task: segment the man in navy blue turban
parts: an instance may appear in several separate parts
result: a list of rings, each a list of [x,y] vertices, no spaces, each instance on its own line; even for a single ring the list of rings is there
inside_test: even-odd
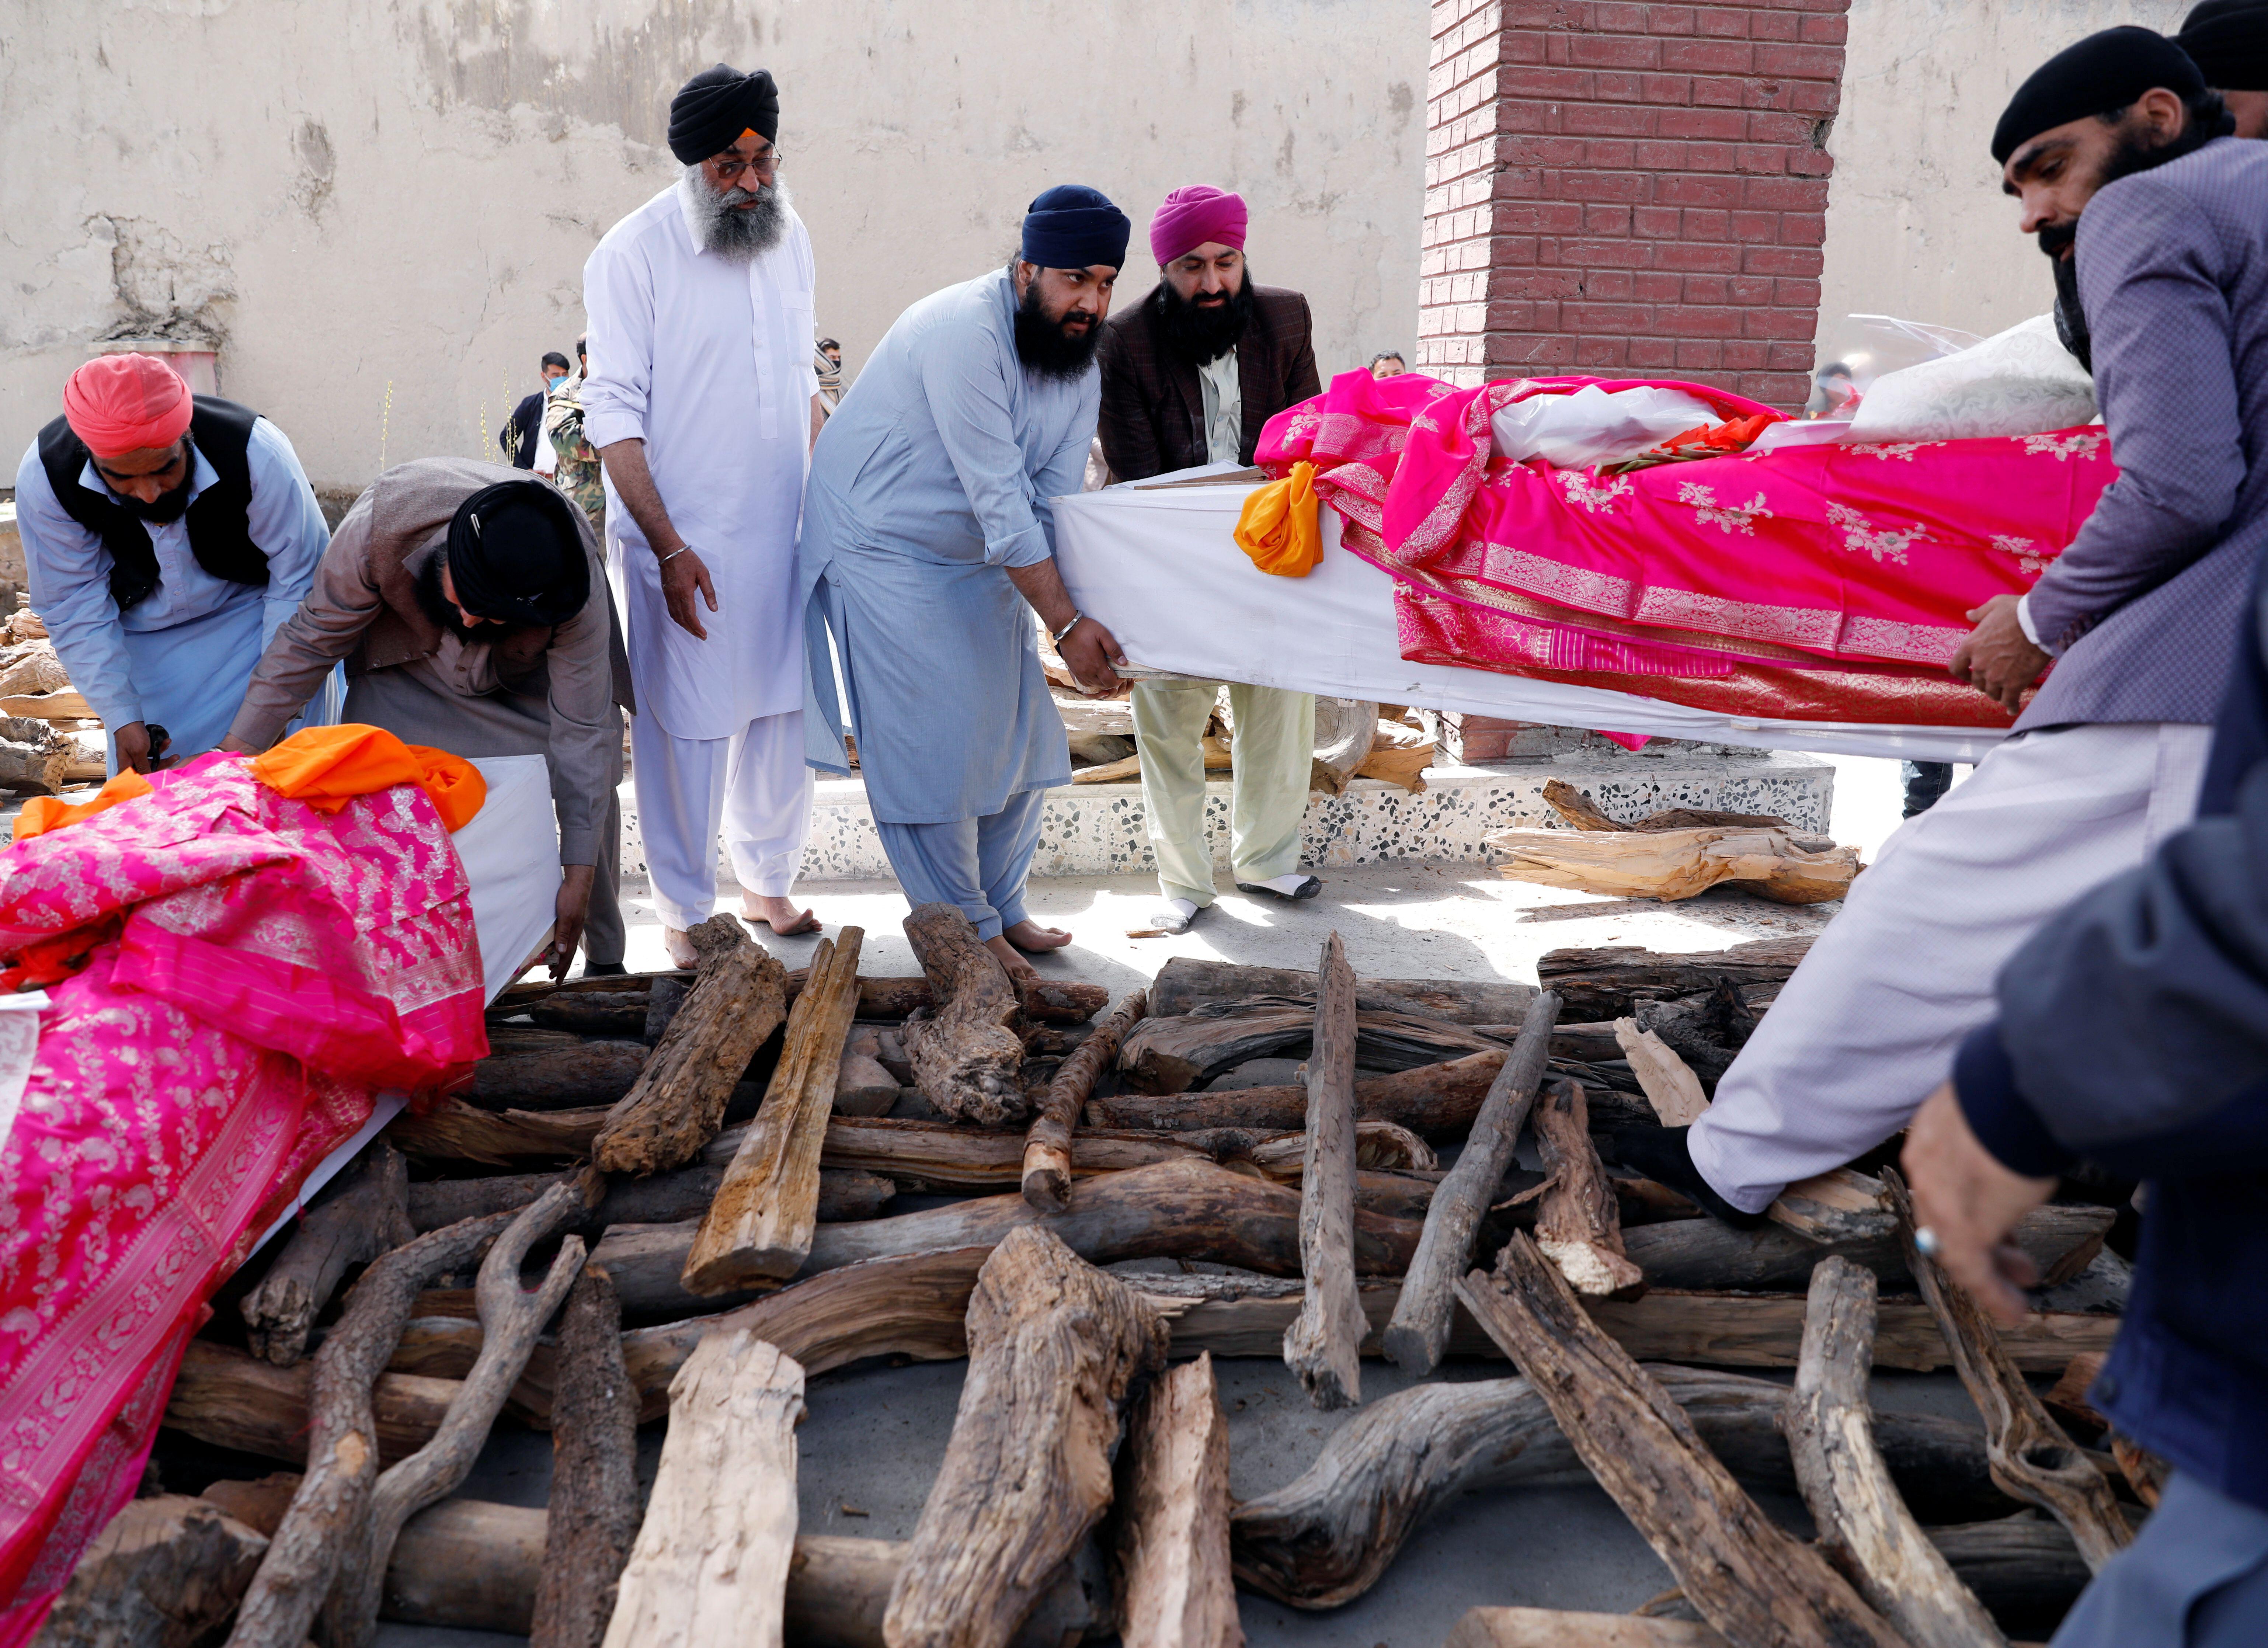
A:
[[[1035,612],[1077,677],[1092,691],[1109,691],[1123,655],[1105,627],[1076,610],[1054,563],[1051,497],[1079,490],[1099,411],[1098,346],[1130,233],[1129,219],[1095,189],[1061,185],[1034,200],[1022,221],[1020,255],[998,270],[924,298],[899,316],[817,439],[805,497],[800,550],[812,695],[804,717],[814,767],[848,772],[842,735],[846,706],[869,802],[894,869],[911,904],[955,904],[1011,971],[1032,971],[1022,953],[1057,949],[1071,935],[1031,921],[1022,901],[1046,789],[1070,781],[1067,739],[1036,651]],[[836,694],[836,656],[849,704]]]

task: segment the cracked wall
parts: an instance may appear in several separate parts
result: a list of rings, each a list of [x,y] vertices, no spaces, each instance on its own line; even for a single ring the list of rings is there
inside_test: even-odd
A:
[[[117,0],[101,7],[0,0],[0,485],[96,339],[156,332],[218,346],[223,391],[274,416],[322,489],[357,489],[385,462],[438,452],[475,453],[534,380],[535,358],[581,329],[580,265],[606,228],[676,175],[661,140],[669,92],[712,61],[770,67],[783,85],[782,148],[820,262],[819,323],[857,365],[908,302],[992,266],[1012,247],[1023,202],[1053,181],[1089,181],[1120,200],[1138,225],[1122,290],[1130,302],[1155,279],[1142,228],[1166,189],[1200,180],[1242,189],[1253,204],[1252,260],[1259,278],[1309,293],[1324,376],[1414,342],[1428,35],[1426,0]]]

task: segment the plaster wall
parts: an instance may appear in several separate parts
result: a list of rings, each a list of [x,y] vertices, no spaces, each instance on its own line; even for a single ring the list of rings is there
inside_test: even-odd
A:
[[[535,359],[581,329],[580,266],[606,228],[677,175],[662,140],[668,95],[686,75],[717,60],[770,68],[781,83],[786,173],[820,259],[819,327],[841,340],[854,371],[905,304],[1005,257],[1025,202],[1054,181],[1088,181],[1116,198],[1138,225],[1120,300],[1136,299],[1156,278],[1142,229],[1166,189],[1200,180],[1241,189],[1254,207],[1251,254],[1258,278],[1309,293],[1324,375],[1415,342],[1428,0],[106,0],[102,4],[0,0],[0,483],[99,337],[156,333],[217,343],[221,392],[265,410],[289,433],[319,489],[354,490],[386,463],[436,452],[476,453],[535,378]]]
[[[1821,359],[1832,357],[1844,317],[1853,313],[1881,313],[1989,335],[2051,308],[2054,293],[2048,263],[2017,229],[2015,204],[2002,195],[1989,147],[1991,131],[2016,86],[2048,56],[2095,30],[2126,22],[2175,32],[2193,0],[1851,0],[1842,103],[1828,143],[1834,167],[1828,212],[1819,333]]]

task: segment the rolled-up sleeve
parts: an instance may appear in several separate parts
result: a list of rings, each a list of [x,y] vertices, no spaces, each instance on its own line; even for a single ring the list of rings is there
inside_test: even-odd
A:
[[[267,644],[229,734],[256,751],[273,745],[338,661],[348,654],[379,613],[382,597],[369,574],[366,550],[374,494],[366,491],[347,515],[320,555],[305,594],[277,627]]]
[[[143,720],[118,610],[108,583],[113,561],[98,535],[67,515],[55,496],[34,445],[26,455],[17,476],[18,526],[26,561],[31,605],[45,623],[59,659],[72,685],[107,728],[114,729]]]
[[[590,374],[581,391],[585,442],[597,449],[623,439],[644,439],[654,354],[653,281],[635,242],[621,246],[601,245],[585,262],[584,282]]]
[[[921,364],[922,384],[932,420],[983,540],[985,564],[1019,569],[1047,559],[1052,555],[1052,528],[1039,504],[1016,434],[1006,380],[990,335],[975,327],[949,327],[932,332]]]
[[[247,455],[253,490],[246,524],[252,541],[267,557],[269,578],[264,592],[262,641],[263,649],[294,613],[310,587],[330,538],[316,498],[289,439],[264,416],[255,421]]]

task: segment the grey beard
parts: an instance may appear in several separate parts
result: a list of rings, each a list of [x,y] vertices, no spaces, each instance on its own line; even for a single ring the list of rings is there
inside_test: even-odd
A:
[[[685,178],[703,248],[733,261],[747,263],[778,243],[784,232],[792,195],[784,181],[759,185],[754,194],[737,186],[719,195],[710,187],[698,165],[685,167]],[[753,198],[755,205],[742,205]]]

